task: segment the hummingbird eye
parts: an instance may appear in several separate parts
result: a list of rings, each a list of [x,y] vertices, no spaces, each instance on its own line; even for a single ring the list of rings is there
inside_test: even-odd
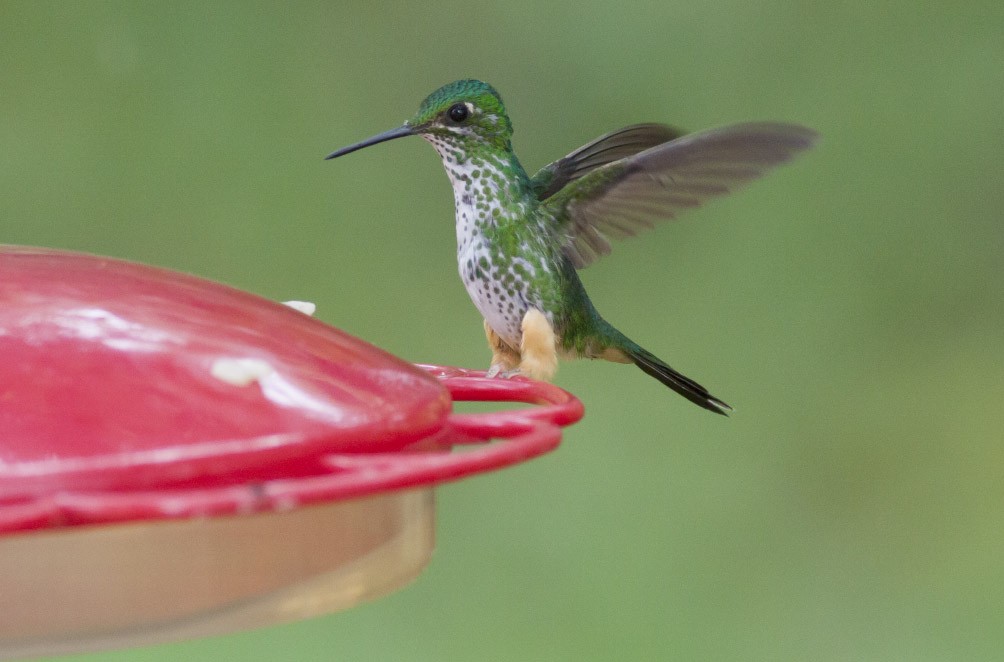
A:
[[[462,103],[456,103],[448,109],[447,114],[451,121],[456,123],[460,123],[467,119],[469,115],[469,111],[466,105]]]

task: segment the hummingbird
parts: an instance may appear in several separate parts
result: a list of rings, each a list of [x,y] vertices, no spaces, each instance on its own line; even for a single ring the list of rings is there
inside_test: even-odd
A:
[[[330,160],[385,141],[416,135],[431,143],[441,159],[454,191],[458,270],[467,291],[484,320],[484,329],[492,354],[488,377],[524,376],[550,381],[557,368],[558,358],[589,358],[632,364],[692,402],[715,413],[727,415],[733,408],[627,337],[599,315],[576,272],[611,252],[610,240],[630,237],[759,177],[814,144],[816,132],[794,124],[767,122],[737,124],[686,135],[664,124],[637,124],[607,133],[529,176],[512,150],[513,126],[499,93],[486,82],[470,79],[452,82],[431,93],[404,124],[328,154]]]

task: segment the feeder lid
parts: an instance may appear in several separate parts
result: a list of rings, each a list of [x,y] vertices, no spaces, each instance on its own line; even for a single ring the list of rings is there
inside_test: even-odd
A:
[[[441,379],[290,307],[193,276],[114,259],[62,251],[0,246],[0,484],[0,532],[106,521],[253,512],[433,482],[507,464],[544,451],[543,447],[496,450],[469,459],[408,451],[448,448],[454,441],[529,434],[529,420],[569,423],[581,416],[581,405],[568,395],[560,412],[548,408],[500,421],[450,416],[451,396]],[[507,381],[507,385],[482,385],[474,398],[487,399],[485,387],[505,400],[555,401],[529,382]],[[556,428],[546,434],[554,445],[559,435]],[[450,389],[472,388],[460,382]]]

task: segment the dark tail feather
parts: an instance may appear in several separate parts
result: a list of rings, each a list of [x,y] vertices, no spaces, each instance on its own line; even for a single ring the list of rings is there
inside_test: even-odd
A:
[[[734,410],[729,405],[713,396],[701,385],[676,371],[656,357],[639,346],[622,349],[632,361],[643,371],[697,405],[718,414],[727,415]]]

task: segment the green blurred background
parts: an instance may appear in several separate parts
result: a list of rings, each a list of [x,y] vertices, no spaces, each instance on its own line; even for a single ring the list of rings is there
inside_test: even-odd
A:
[[[738,408],[730,420],[699,410],[629,366],[583,362],[563,365],[557,383],[582,397],[588,413],[556,453],[523,466],[440,489],[437,551],[428,570],[407,590],[350,612],[248,634],[79,658],[90,660],[994,660],[1004,658],[1004,223],[1004,6],[999,2],[761,2],[543,3],[516,0],[500,3],[3,2],[0,13],[0,240],[109,254],[189,271],[274,298],[317,301],[319,317],[410,360],[481,367],[488,361],[479,320],[456,275],[452,192],[433,151],[418,138],[382,145],[329,164],[320,159],[331,150],[401,123],[429,91],[457,77],[482,77],[503,92],[516,128],[515,148],[531,170],[608,130],[639,121],[664,121],[692,130],[752,119],[796,120],[822,132],[817,150],[744,192],[628,242],[582,275],[598,307],[615,325]]]

